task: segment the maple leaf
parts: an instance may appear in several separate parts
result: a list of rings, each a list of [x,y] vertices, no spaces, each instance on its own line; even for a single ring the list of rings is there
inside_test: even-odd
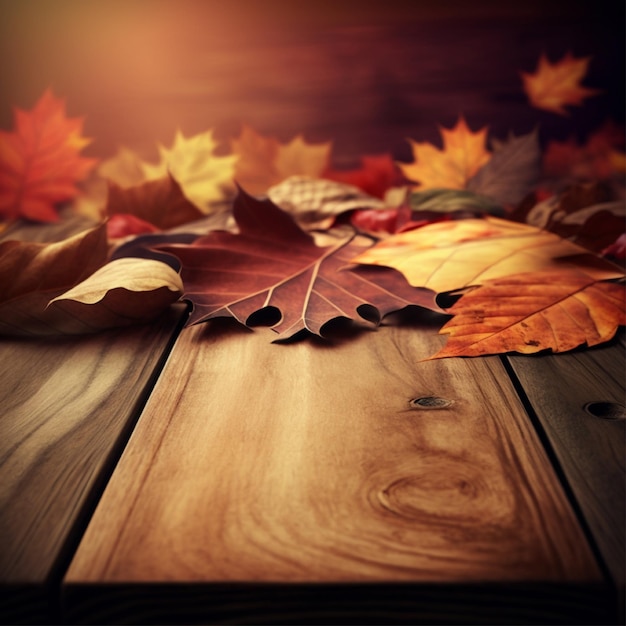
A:
[[[585,77],[591,57],[576,58],[569,52],[559,61],[552,63],[548,60],[545,54],[541,55],[536,69],[534,73],[521,72],[524,90],[533,106],[545,110],[564,115],[569,114],[564,107],[568,105],[581,105],[584,99],[599,94],[599,90],[587,88],[580,85],[581,80]]]
[[[582,267],[597,280],[621,277],[622,273],[616,266],[591,254],[586,250],[549,232],[525,224],[517,223],[491,216],[487,216],[482,219],[467,219],[429,224],[421,228],[389,237],[352,259],[353,263],[368,263],[392,267],[403,273],[410,284],[431,289],[438,292],[445,292],[478,285],[488,280],[519,273]]]
[[[308,144],[302,135],[298,135],[287,144],[280,146],[275,162],[278,173],[281,180],[293,175],[303,175],[311,177],[320,177],[323,172],[328,168],[332,146],[332,142],[325,142],[317,144]]]
[[[188,324],[198,323],[217,317],[231,316],[243,324],[251,324],[255,313],[272,311],[280,313],[280,319],[272,328],[284,340],[305,330],[320,335],[326,322],[339,317],[367,320],[376,319],[412,304],[440,311],[434,301],[434,294],[428,290],[411,288],[400,274],[392,270],[380,272],[380,268],[343,269],[360,246],[353,241],[346,240],[328,247],[318,247],[311,236],[298,227],[291,217],[268,200],[256,200],[240,189],[233,210],[239,230],[237,234],[221,231],[213,232],[188,246],[163,246],[158,248],[178,257],[182,264],[182,276],[185,287],[184,298],[192,302],[193,308]]]
[[[205,214],[215,211],[215,204],[225,199],[227,192],[231,187],[237,159],[235,155],[219,156],[215,154],[217,145],[210,130],[186,139],[179,130],[176,134],[174,142],[170,150],[159,145],[160,161],[156,166],[145,162],[141,164],[145,179],[152,180],[163,178],[170,172],[181,186],[186,197]]]
[[[95,164],[97,160],[80,156],[80,151],[91,141],[82,136],[83,118],[66,118],[64,101],[55,97],[48,89],[30,111],[14,110],[15,130],[11,132],[0,131],[0,217],[11,220],[24,218],[35,221],[50,222],[58,219],[55,205],[73,198],[79,193],[76,183],[84,179]]]
[[[412,149],[414,162],[409,164],[399,163],[400,168],[407,179],[419,183],[417,187],[421,189],[437,188],[458,189],[465,189],[468,182],[490,159],[490,153],[485,147],[487,132],[487,127],[475,132],[471,131],[461,115],[454,127],[450,129],[439,127],[443,140],[443,151],[427,142],[416,142],[409,139]]]
[[[327,167],[330,159],[331,143],[310,144],[305,141],[302,135],[297,136],[287,144],[282,144],[276,138],[262,136],[249,126],[243,125],[239,138],[231,141],[232,152],[238,158],[235,168],[235,178],[238,184],[254,195],[263,195],[271,187],[294,175],[301,175],[315,178],[320,176]]]
[[[275,137],[266,137],[259,134],[251,127],[243,124],[240,135],[237,139],[231,140],[231,150],[238,158],[235,167],[235,178],[238,184],[245,188],[253,195],[263,195],[269,187],[281,182],[275,163],[281,143]]]
[[[563,352],[583,345],[592,346],[611,340],[620,325],[626,324],[625,302],[625,285],[616,283],[599,281],[582,271],[541,272],[513,275],[489,281],[466,294],[447,311],[455,316],[439,331],[450,336],[447,343],[432,359],[456,356],[478,356],[511,352],[528,354],[550,349],[554,352]]]
[[[361,157],[361,167],[356,169],[344,170],[328,169],[322,173],[322,177],[331,180],[357,187],[369,195],[383,199],[386,191],[402,182],[398,167],[390,154],[386,153],[378,155],[365,155]]]

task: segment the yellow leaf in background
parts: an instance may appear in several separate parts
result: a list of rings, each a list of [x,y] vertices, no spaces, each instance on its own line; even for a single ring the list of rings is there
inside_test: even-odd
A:
[[[231,145],[232,152],[239,157],[235,166],[235,181],[251,195],[262,195],[272,186],[281,182],[275,163],[281,143],[275,138],[262,136],[248,125],[243,125],[239,138],[232,140]]]
[[[624,274],[617,266],[590,253],[585,249],[559,237],[553,233],[524,224],[488,216],[482,219],[455,220],[429,224],[420,228],[391,236],[354,258],[351,262],[388,266],[396,269],[403,273],[410,284],[416,287],[426,287],[439,293],[479,285],[486,281],[514,274],[581,267],[596,280],[619,278]]]
[[[447,311],[455,316],[439,331],[450,336],[447,343],[433,358],[460,356],[476,356],[514,352],[529,354],[549,349],[555,352],[563,352],[583,345],[594,346],[611,339],[620,325],[626,324],[625,303],[625,288],[623,284],[597,281],[583,271],[567,271],[518,274],[490,281],[462,296],[460,300]]]
[[[145,178],[151,180],[162,178],[170,172],[181,186],[186,197],[204,213],[208,214],[214,211],[214,204],[225,199],[228,192],[232,191],[235,166],[238,157],[235,155],[219,156],[215,154],[217,143],[212,136],[211,130],[186,139],[179,130],[176,135],[173,146],[169,149],[159,146],[160,161],[156,166],[143,162],[142,167]]]
[[[320,177],[325,170],[329,167],[332,142],[328,142],[316,144],[307,143],[302,135],[298,135],[292,141],[287,144],[280,146],[276,158],[275,163],[279,178],[279,182],[293,175],[301,175],[313,177],[313,178]]]
[[[409,140],[413,153],[414,162],[409,164],[399,163],[401,170],[407,179],[419,183],[416,188],[423,189],[437,188],[458,189],[465,189],[469,180],[489,161],[491,154],[485,147],[487,134],[487,127],[472,133],[462,116],[452,129],[440,128],[443,141],[443,150],[438,148],[427,142],[417,142]]]
[[[581,105],[584,99],[599,94],[598,90],[580,86],[581,80],[585,77],[591,57],[575,59],[569,51],[559,62],[551,63],[543,53],[534,73],[521,72],[524,90],[528,97],[532,106],[563,115],[568,115],[565,105]]]

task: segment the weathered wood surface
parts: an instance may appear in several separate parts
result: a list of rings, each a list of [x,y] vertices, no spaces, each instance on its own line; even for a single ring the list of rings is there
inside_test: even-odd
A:
[[[211,603],[212,591],[225,585],[237,599],[237,585],[255,584],[368,583],[538,583],[549,590],[551,584],[599,583],[600,573],[550,464],[498,358],[418,362],[434,352],[441,340],[433,329],[403,326],[340,336],[330,345],[313,339],[287,346],[269,343],[271,330],[251,332],[221,320],[183,331],[95,513],[65,579],[66,617],[86,621],[111,608],[121,583],[129,612],[164,583],[186,582],[158,596],[163,614],[171,616],[194,584],[205,590],[203,620],[224,618]],[[251,611],[268,610],[276,620],[277,607],[264,604],[262,591]],[[425,401],[426,409],[411,403],[414,398],[439,398],[437,402]],[[580,615],[581,594],[575,592],[571,599]],[[118,613],[115,620],[131,619]]]
[[[531,358],[509,357],[510,362],[547,436],[556,458],[573,493],[601,555],[621,595],[622,615],[623,611],[626,559],[626,477],[625,464],[626,434],[624,377],[626,370],[624,347],[618,340],[615,344],[568,354],[539,356]]]
[[[22,619],[49,624],[51,607],[46,604],[55,601],[54,586],[58,584],[87,520],[150,391],[177,329],[184,307],[176,307],[153,324],[85,336],[38,339],[0,338],[0,621],[9,623]]]

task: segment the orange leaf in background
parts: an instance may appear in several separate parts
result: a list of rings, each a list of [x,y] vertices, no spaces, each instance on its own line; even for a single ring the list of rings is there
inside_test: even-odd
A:
[[[83,118],[66,118],[64,101],[55,97],[48,89],[30,111],[15,109],[15,128],[13,132],[0,131],[0,218],[12,220],[22,218],[46,222],[55,221],[59,218],[54,205],[73,198],[79,193],[75,183],[84,179],[95,163],[95,159],[80,157],[80,151],[91,141],[82,136]]]
[[[472,133],[462,116],[452,129],[440,128],[443,140],[443,151],[427,142],[420,143],[409,140],[413,151],[414,163],[399,165],[407,179],[420,183],[416,186],[421,189],[437,188],[458,189],[465,189],[468,182],[490,159],[490,152],[485,148],[487,133],[487,127]]]
[[[455,316],[439,331],[450,336],[445,347],[431,358],[440,358],[456,356],[477,356],[509,352],[534,353],[547,349],[557,352],[563,352],[583,345],[592,346],[611,340],[620,325],[626,324],[625,302],[625,285],[616,283],[597,281],[583,271],[560,271],[556,272],[518,274],[490,281],[464,295],[448,312]]]
[[[254,195],[262,195],[271,187],[280,183],[291,176],[297,175],[318,178],[328,167],[332,145],[331,142],[316,144],[307,143],[301,134],[286,144],[282,144],[275,138],[262,136],[249,126],[243,125],[240,137],[231,141],[232,152],[237,158],[234,177],[238,184]]]
[[[367,193],[378,198],[383,198],[386,191],[402,182],[398,167],[389,153],[361,157],[361,167],[357,169],[345,170],[338,170],[328,169],[322,174],[323,178],[355,186]]]
[[[352,260],[352,262],[389,266],[403,273],[411,285],[429,288],[439,293],[479,285],[489,280],[526,272],[544,272],[557,269],[580,268],[597,280],[619,278],[624,274],[618,267],[589,253],[585,249],[559,237],[553,233],[524,224],[509,221],[491,216],[480,219],[463,219],[429,224],[418,229],[391,236],[370,248]]]
[[[252,195],[260,195],[265,193],[269,187],[280,182],[278,173],[275,166],[275,162],[281,143],[275,138],[262,136],[249,126],[244,123],[239,138],[231,140],[231,150],[238,158],[235,167],[235,179],[239,185],[246,188]]]
[[[521,72],[524,90],[528,97],[532,106],[563,115],[568,115],[565,105],[581,105],[584,99],[599,94],[599,90],[582,87],[580,82],[586,74],[591,57],[575,59],[569,51],[559,62],[551,63],[543,53],[534,73]]]

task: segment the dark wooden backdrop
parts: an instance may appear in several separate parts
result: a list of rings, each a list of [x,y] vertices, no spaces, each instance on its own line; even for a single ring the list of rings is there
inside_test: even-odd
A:
[[[345,164],[362,154],[390,151],[399,159],[410,158],[407,139],[438,141],[438,124],[450,127],[462,112],[473,129],[488,124],[494,136],[503,137],[510,131],[527,132],[539,123],[542,140],[585,134],[609,117],[619,122],[624,118],[624,4],[621,0],[580,1],[528,0],[522,3],[415,0],[309,2],[269,0],[219,2],[212,0],[0,0],[0,126],[6,130],[12,123],[11,105],[29,108],[48,85],[66,99],[70,115],[86,115],[85,131],[94,141],[87,152],[100,157],[111,156],[122,143],[150,157],[156,154],[155,142],[171,143],[177,127],[188,135],[212,128],[221,140],[237,135],[242,122],[286,140],[303,131],[309,141],[334,141],[334,160]],[[555,61],[569,51],[578,56],[593,55],[587,85],[604,90],[565,118],[530,108],[522,91],[519,72],[533,70],[542,51]]]

